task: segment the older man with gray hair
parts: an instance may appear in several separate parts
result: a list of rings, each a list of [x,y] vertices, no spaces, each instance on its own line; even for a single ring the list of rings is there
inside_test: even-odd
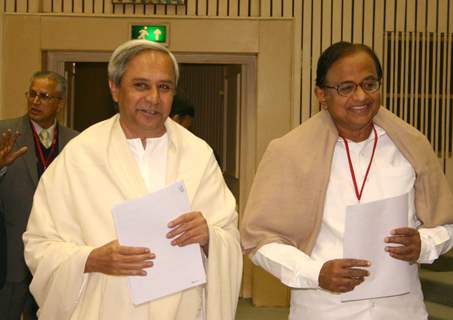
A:
[[[144,40],[131,40],[121,45],[114,52],[108,65],[109,83],[112,96],[119,106],[120,113],[87,129],[72,142],[43,177],[37,190],[29,223],[24,237],[26,261],[34,275],[31,290],[40,308],[40,319],[156,319],[161,320],[234,319],[242,267],[242,257],[239,242],[234,198],[226,186],[212,151],[206,143],[172,121],[169,115],[179,75],[176,59],[169,50],[155,43]],[[207,284],[189,289],[155,300],[138,305],[133,304],[129,295],[127,276],[144,276],[147,270],[160,260],[153,248],[124,246],[118,243],[111,212],[114,205],[160,189],[178,180],[184,181],[192,210],[169,222],[168,241],[173,245],[182,246],[198,243],[206,256]]]

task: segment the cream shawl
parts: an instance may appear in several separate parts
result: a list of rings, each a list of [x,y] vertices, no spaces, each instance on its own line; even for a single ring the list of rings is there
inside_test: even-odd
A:
[[[28,226],[24,236],[26,261],[34,276],[30,288],[40,307],[40,319],[80,319],[195,320],[200,310],[203,289],[198,287],[137,306],[132,305],[128,290],[127,277],[111,276],[99,273],[83,274],[86,258],[91,250],[117,238],[110,210],[115,204],[147,194],[147,190],[118,121],[117,115],[86,130],[70,143],[46,171],[38,185]],[[208,223],[210,236],[209,256],[207,260],[206,310],[207,320],[234,319],[242,270],[242,255],[240,249],[234,198],[226,186],[211,149],[207,144],[170,120],[166,120],[166,127],[169,137],[167,172],[167,183],[184,180],[192,208],[203,213]]]
[[[253,253],[266,243],[276,242],[292,245],[309,254],[315,244],[321,224],[327,187],[329,181],[331,164],[334,148],[338,138],[338,132],[328,112],[323,110],[284,136],[271,142],[262,158],[255,177],[241,224],[241,238],[243,249],[248,253]],[[400,151],[411,164],[416,172],[415,193],[416,215],[426,228],[449,223],[453,223],[453,195],[439,164],[438,160],[425,136],[382,106],[373,121],[385,130]]]

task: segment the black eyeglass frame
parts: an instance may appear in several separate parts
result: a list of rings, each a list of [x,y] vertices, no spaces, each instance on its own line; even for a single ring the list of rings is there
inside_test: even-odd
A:
[[[369,93],[373,93],[379,90],[382,84],[382,83],[381,79],[369,78],[368,78],[359,83],[356,83],[352,81],[348,81],[344,82],[341,83],[336,86],[323,85],[322,88],[332,89],[336,90],[338,95],[344,97],[348,97],[352,95],[357,89],[358,86],[360,86],[364,92]],[[346,84],[351,85],[353,85],[353,87],[349,93],[341,93],[341,86]],[[377,83],[377,84],[376,88],[371,89],[371,90],[364,87],[364,83],[371,82],[369,81],[373,81],[373,83]]]

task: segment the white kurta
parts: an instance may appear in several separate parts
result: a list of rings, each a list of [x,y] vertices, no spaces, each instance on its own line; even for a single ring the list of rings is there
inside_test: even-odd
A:
[[[253,261],[277,277],[285,284],[292,288],[290,320],[379,320],[383,319],[402,320],[415,320],[428,319],[419,282],[417,265],[414,264],[411,270],[412,286],[409,294],[399,296],[342,303],[341,296],[319,288],[318,281],[319,272],[323,264],[332,259],[343,258],[343,242],[346,207],[358,203],[354,190],[343,139],[339,138],[334,151],[330,178],[326,195],[323,218],[320,231],[311,255],[306,254],[292,246],[276,243],[272,243],[262,246],[253,257]],[[418,223],[415,213],[413,186],[416,178],[412,166],[401,154],[382,128],[377,127],[379,139],[375,155],[362,196],[361,203],[374,201],[409,193],[411,201],[408,212],[408,224],[414,228]],[[421,228],[422,252],[419,262],[430,262],[452,247],[451,225],[429,229]],[[350,151],[359,190],[360,190],[373,148],[374,133],[367,140],[360,143],[349,142]]]
[[[84,274],[86,259],[93,248],[101,246],[117,238],[111,214],[112,207],[123,201],[146,195],[147,188],[119,123],[119,115],[93,126],[71,141],[42,177],[37,189],[27,230],[24,235],[26,261],[34,276],[30,288],[40,307],[40,319],[116,319],[185,320],[196,319],[201,312],[203,287],[197,287],[151,302],[136,306],[131,303],[126,277],[112,276],[99,273]],[[210,240],[206,290],[207,320],[233,319],[238,297],[242,267],[242,255],[240,249],[234,198],[226,186],[212,151],[207,144],[170,120],[166,120],[168,141],[166,184],[182,179],[186,186],[192,209],[203,213],[208,223]]]

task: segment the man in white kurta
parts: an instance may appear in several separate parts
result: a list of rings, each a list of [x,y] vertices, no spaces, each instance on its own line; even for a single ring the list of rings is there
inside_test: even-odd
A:
[[[165,47],[143,40],[131,40],[118,47],[109,62],[109,83],[113,99],[119,104],[119,114],[87,129],[65,149],[43,176],[37,189],[27,230],[24,235],[25,259],[34,277],[30,288],[40,308],[40,319],[60,319],[206,320],[234,319],[241,278],[242,256],[240,249],[234,198],[226,186],[212,150],[206,143],[168,118],[179,74],[178,65],[173,55]],[[144,276],[147,268],[159,263],[159,255],[153,252],[153,248],[129,247],[118,244],[111,211],[114,206],[127,200],[137,198],[175,182],[184,181],[192,211],[181,215],[169,223],[168,241],[173,245],[182,246],[198,242],[206,256],[207,285],[199,286],[139,305],[133,305],[129,294],[127,276]],[[153,232],[153,226],[149,225],[149,232]]]
[[[24,239],[26,246],[26,260],[34,275],[31,290],[38,302],[42,319],[200,319],[198,312],[202,308],[203,288],[198,287],[152,302],[137,306],[132,305],[128,290],[127,277],[111,276],[98,273],[84,273],[86,259],[92,249],[117,238],[110,210],[113,206],[126,200],[142,196],[149,192],[134,153],[128,143],[134,142],[126,140],[116,116],[86,130],[66,148],[56,162],[43,177],[35,195],[32,213]],[[207,260],[207,319],[232,319],[239,289],[241,270],[241,256],[236,225],[237,221],[234,198],[226,186],[212,151],[207,144],[168,118],[166,122],[168,145],[165,163],[159,162],[163,154],[148,159],[159,164],[148,168],[160,169],[164,167],[166,173],[164,181],[165,186],[177,180],[184,181],[193,210],[198,210],[204,213],[209,226],[210,240],[209,254]]]

